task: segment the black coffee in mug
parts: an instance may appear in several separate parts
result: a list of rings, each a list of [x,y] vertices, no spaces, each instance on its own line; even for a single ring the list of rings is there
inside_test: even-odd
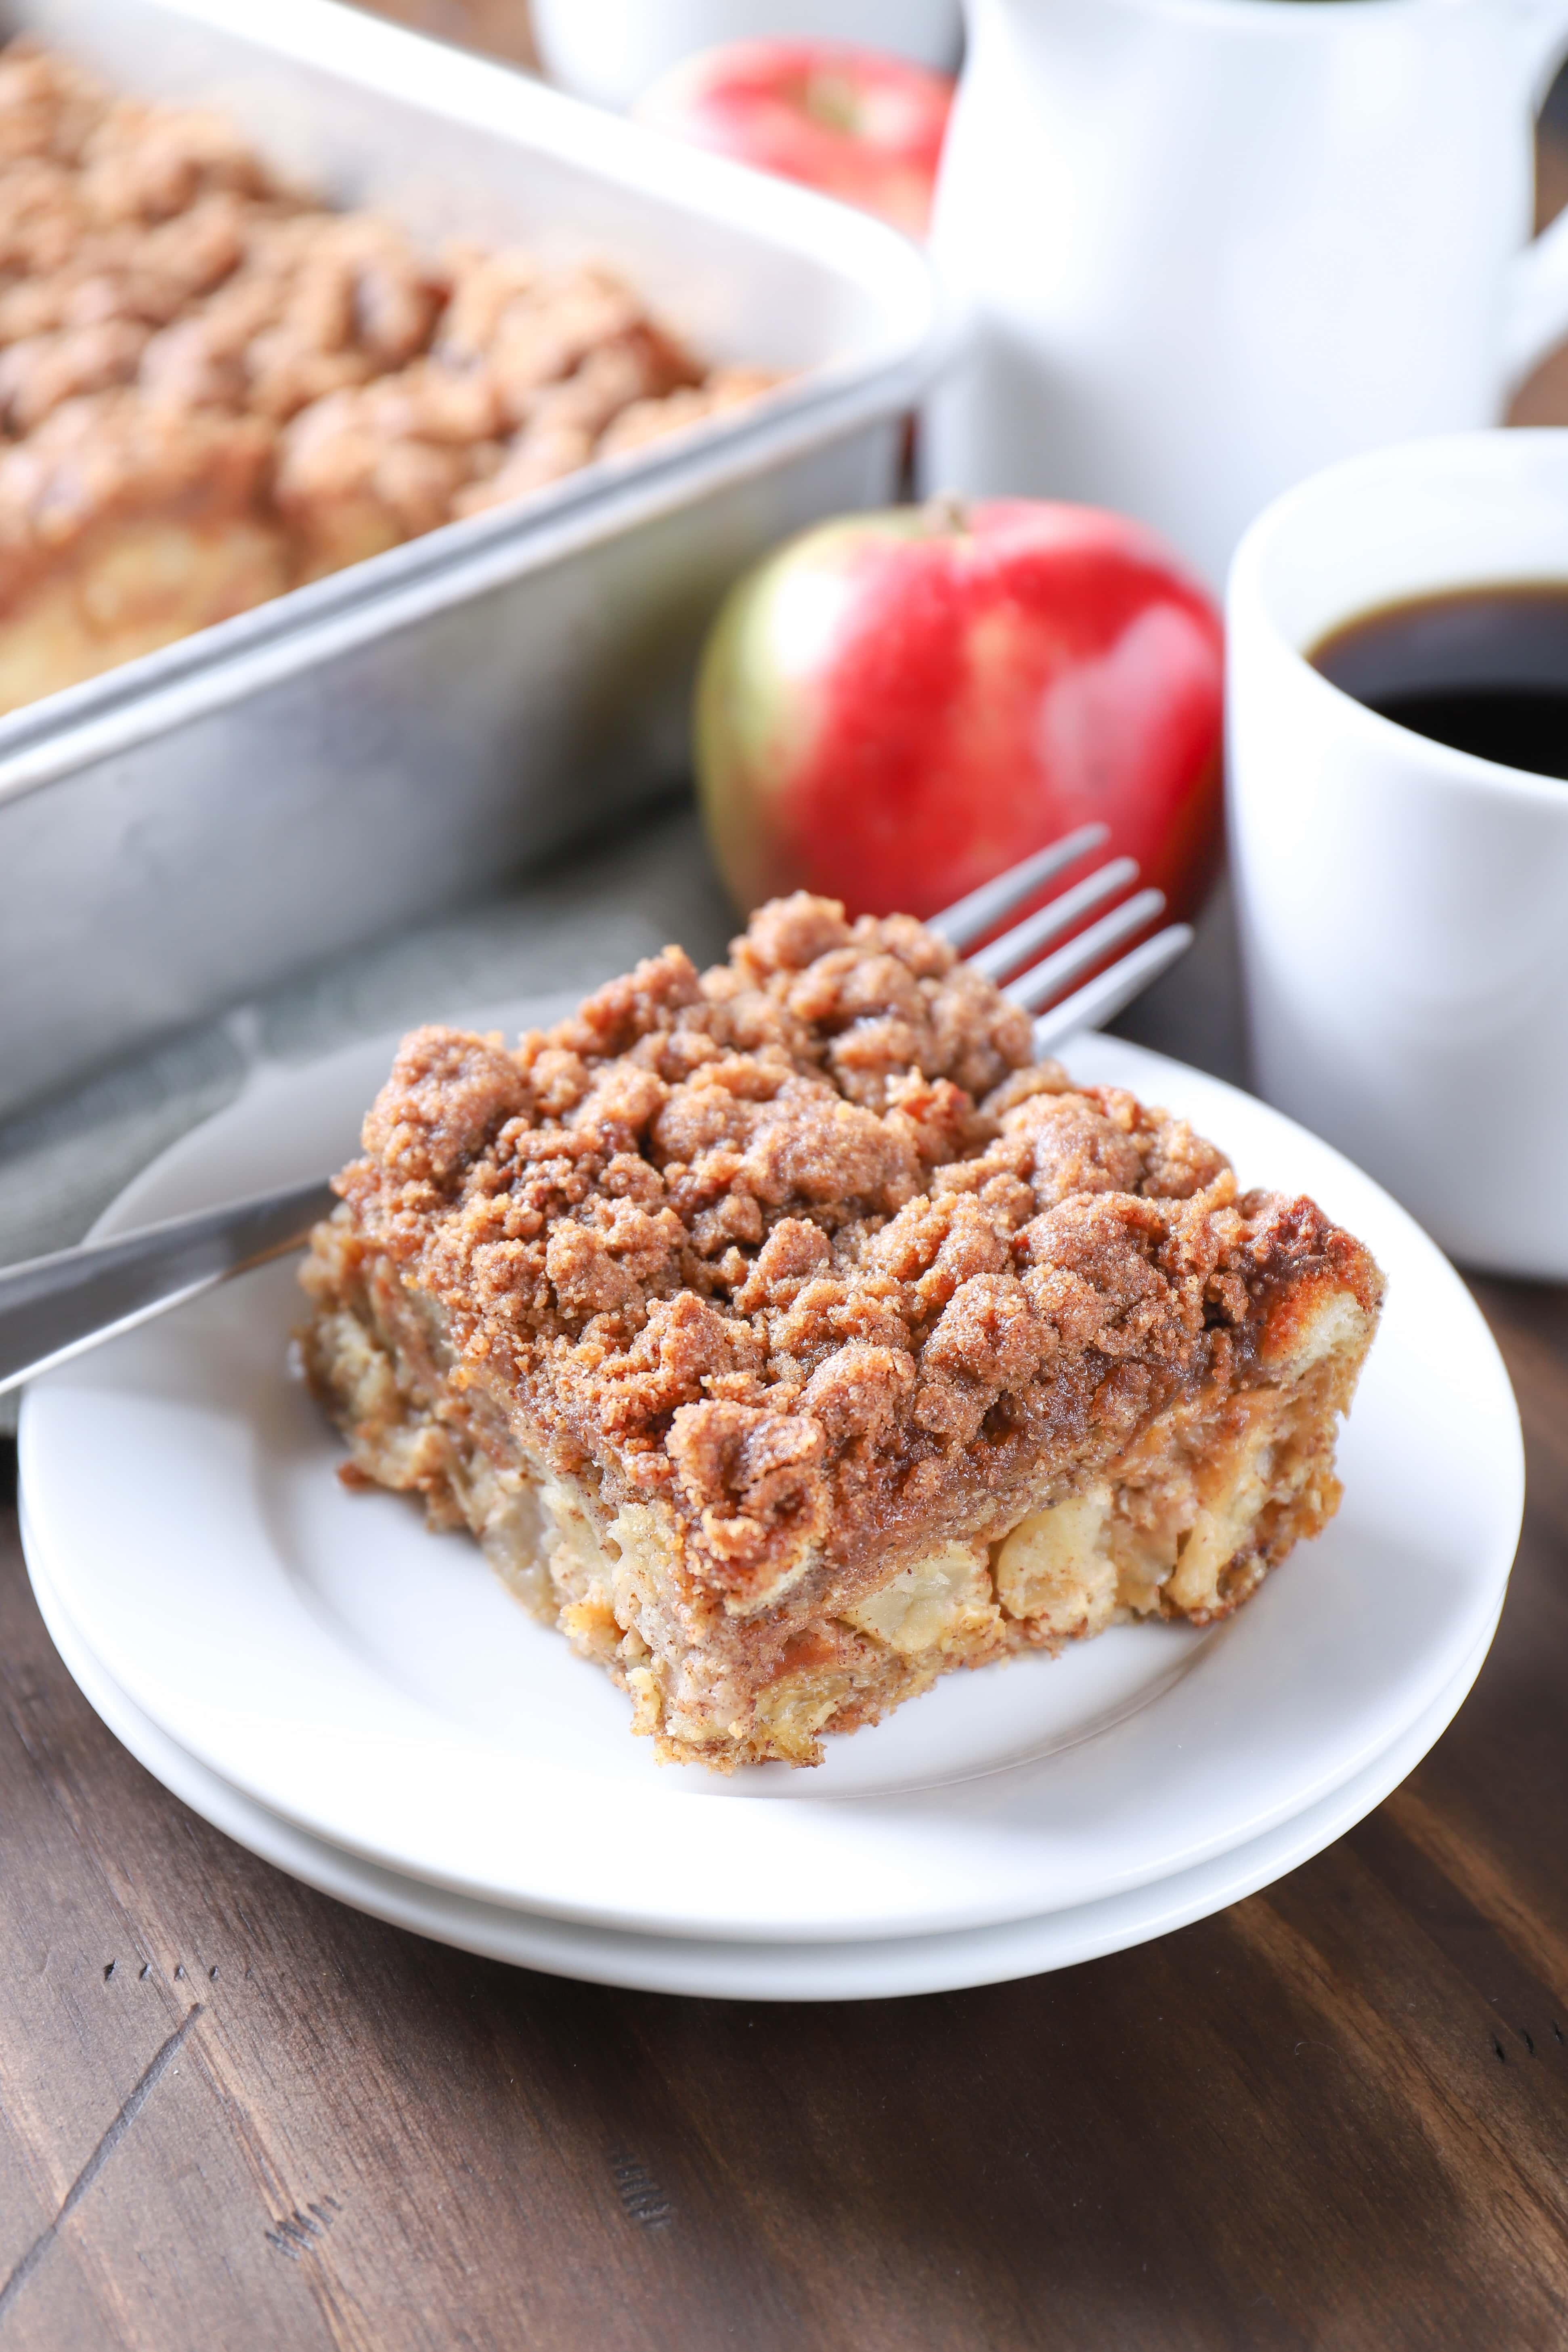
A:
[[[1568,582],[1482,586],[1424,596],[1373,610],[1336,629],[1313,648],[1308,658],[1331,682],[1369,708],[1419,734],[1489,761],[1568,782]]]

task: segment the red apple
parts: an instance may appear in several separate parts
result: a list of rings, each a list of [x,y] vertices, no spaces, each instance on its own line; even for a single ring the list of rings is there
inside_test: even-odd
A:
[[[950,79],[897,57],[838,43],[759,38],[726,44],[700,52],[662,76],[632,109],[637,119],[694,142],[808,185],[879,215],[913,237],[924,236],[953,87]]]
[[[1095,509],[1018,499],[960,506],[951,501],[849,517],[813,528],[778,550],[731,590],[705,649],[695,705],[696,774],[709,835],[725,879],[742,908],[801,887],[843,900],[850,913],[935,912],[1035,849],[1093,819],[1110,828],[1106,853],[1131,855],[1178,917],[1194,912],[1216,867],[1221,837],[1222,622],[1215,606],[1150,530]]]

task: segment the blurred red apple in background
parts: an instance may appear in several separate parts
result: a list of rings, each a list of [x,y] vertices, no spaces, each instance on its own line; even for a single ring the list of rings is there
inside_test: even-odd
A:
[[[918,239],[925,234],[953,85],[948,79],[900,58],[838,43],[757,39],[730,43],[700,52],[662,76],[631,110],[637,120],[870,210]]]
[[[1215,605],[1150,531],[1107,512],[1059,504],[1014,500],[898,509],[821,524],[784,545],[731,590],[705,649],[696,693],[695,740],[700,803],[721,871],[742,908],[801,886],[843,900],[851,914],[937,911],[1037,848],[1094,819],[1110,826],[1106,853],[1131,855],[1178,918],[1194,914],[1217,867],[1221,839],[1222,621]]]

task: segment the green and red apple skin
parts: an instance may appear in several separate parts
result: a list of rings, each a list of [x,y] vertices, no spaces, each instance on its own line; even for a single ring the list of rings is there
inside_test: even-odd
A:
[[[741,908],[801,887],[843,900],[849,913],[934,913],[1033,850],[1093,819],[1110,828],[1103,856],[1130,854],[1177,917],[1195,912],[1217,867],[1222,836],[1222,622],[1213,603],[1152,532],[1099,509],[1026,499],[961,505],[949,501],[856,515],[813,528],[774,552],[731,590],[705,649],[695,698],[695,747],[700,801],[719,867]]]

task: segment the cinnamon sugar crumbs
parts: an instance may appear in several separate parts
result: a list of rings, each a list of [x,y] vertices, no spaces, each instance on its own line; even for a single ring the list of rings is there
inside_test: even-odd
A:
[[[847,920],[835,903],[800,894],[759,910],[726,962],[702,975],[673,947],[591,996],[569,1020],[517,1045],[429,1027],[407,1037],[364,1128],[364,1156],[339,1178],[355,1247],[383,1256],[441,1307],[452,1347],[510,1400],[538,1445],[566,1465],[590,1465],[607,1499],[657,1494],[682,1527],[687,1572],[733,1604],[772,1592],[824,1543],[844,1559],[910,1526],[967,1525],[987,1496],[1020,1489],[1046,1455],[1073,1466],[1110,1459],[1173,1394],[1246,1378],[1277,1296],[1322,1277],[1374,1307],[1381,1286],[1370,1257],[1310,1202],[1238,1191],[1228,1161],[1182,1121],[1113,1087],[1075,1087],[1058,1064],[1034,1062],[1028,1017],[910,919]]]

